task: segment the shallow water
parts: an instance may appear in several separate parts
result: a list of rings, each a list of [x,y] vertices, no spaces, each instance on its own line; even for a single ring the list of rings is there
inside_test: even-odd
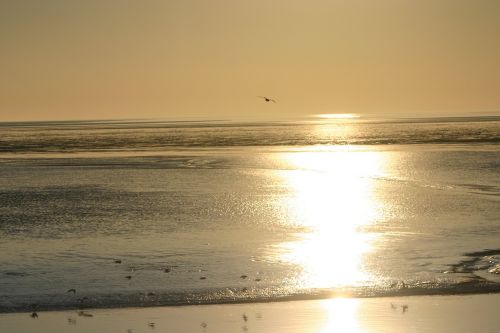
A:
[[[29,310],[35,302],[40,309],[207,303],[325,297],[337,292],[359,296],[413,294],[479,293],[500,290],[500,146],[500,122],[496,119],[468,119],[452,122],[442,119],[433,121],[284,123],[260,124],[140,122],[3,124],[0,129],[0,311]],[[75,287],[76,293],[66,291]]]
[[[248,332],[271,333],[279,332],[298,333],[319,333],[338,332],[363,333],[439,332],[444,333],[497,332],[500,325],[498,310],[500,306],[500,294],[484,294],[482,295],[386,297],[382,298],[337,298],[309,301],[209,305],[135,308],[119,309],[94,309],[38,312],[37,319],[28,318],[31,313],[0,313],[0,320],[3,331],[13,333],[55,333],[122,332],[147,333],[160,331],[192,333],[209,332]]]

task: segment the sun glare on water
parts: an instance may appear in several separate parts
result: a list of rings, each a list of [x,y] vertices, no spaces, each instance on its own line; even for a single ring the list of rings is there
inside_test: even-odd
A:
[[[328,315],[328,319],[326,325],[320,333],[340,332],[359,333],[363,332],[358,317],[359,299],[340,298],[331,299],[322,301],[322,304]]]
[[[382,171],[383,162],[380,153],[371,151],[359,151],[333,147],[329,150],[286,153],[282,156],[292,168],[284,177],[291,194],[287,199],[289,209],[295,212],[296,219],[295,223],[304,226],[307,231],[298,235],[298,240],[281,244],[282,260],[301,266],[303,272],[297,284],[307,288],[324,288],[351,285],[369,279],[362,267],[362,256],[370,249],[373,236],[362,232],[360,227],[374,223],[379,213],[379,204],[373,194],[373,177],[379,175]]]
[[[350,113],[332,113],[328,114],[321,114],[317,115],[318,118],[325,119],[352,119],[359,118],[360,116],[356,114]]]

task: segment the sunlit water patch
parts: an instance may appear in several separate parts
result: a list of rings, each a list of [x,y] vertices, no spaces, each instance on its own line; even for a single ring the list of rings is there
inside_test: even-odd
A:
[[[279,244],[280,258],[288,262],[300,265],[302,270],[301,276],[297,277],[297,283],[303,287],[314,288],[325,288],[359,284],[370,280],[369,273],[363,269],[364,253],[371,250],[371,242],[377,235],[363,232],[361,227],[375,223],[382,210],[373,193],[373,177],[381,175],[383,166],[382,155],[372,152],[360,151],[349,151],[349,146],[343,149],[317,152],[313,151],[281,155],[284,161],[292,167],[293,171],[285,173],[283,181],[289,186],[291,192],[290,197],[286,198],[288,209],[295,212],[296,218],[290,222],[306,227],[307,231],[296,236],[298,240]]]

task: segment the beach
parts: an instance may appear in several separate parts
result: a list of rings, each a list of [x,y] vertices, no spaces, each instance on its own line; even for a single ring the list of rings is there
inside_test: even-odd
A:
[[[38,318],[31,318],[31,313],[0,314],[0,331],[12,333],[56,333],[117,332],[127,333],[156,332],[184,332],[188,333],[209,332],[259,332],[316,333],[339,332],[362,333],[439,332],[443,333],[498,332],[500,328],[500,318],[497,313],[500,306],[500,294],[484,294],[482,295],[390,297],[384,298],[338,298],[319,300],[261,303],[162,307],[85,310],[86,317],[79,315],[77,311],[56,311],[38,312]]]
[[[198,0],[140,1],[104,0],[70,1],[0,1],[0,289],[0,333],[125,333],[154,332],[233,333],[238,332],[329,333],[500,332],[500,65],[500,1],[391,1],[271,1]]]

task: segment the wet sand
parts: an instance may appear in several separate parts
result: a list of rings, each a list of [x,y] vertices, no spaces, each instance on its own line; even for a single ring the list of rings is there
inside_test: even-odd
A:
[[[372,333],[389,332],[500,332],[500,317],[497,312],[500,307],[500,294],[485,294],[483,295],[448,296],[420,296],[389,298],[365,298],[361,299],[341,298],[323,300],[238,304],[115,309],[87,309],[83,314],[76,311],[60,311],[38,312],[38,318],[31,318],[30,313],[0,314],[0,331],[13,333],[36,332],[40,333],[87,332],[122,332],[126,333],[155,332],[283,332],[291,333],[356,332]]]

